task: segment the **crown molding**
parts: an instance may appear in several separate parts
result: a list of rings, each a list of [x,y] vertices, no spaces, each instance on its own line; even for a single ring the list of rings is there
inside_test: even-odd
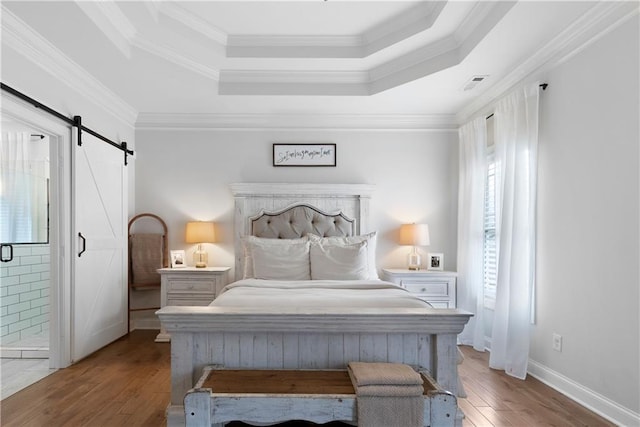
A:
[[[346,36],[283,36],[261,35],[229,35],[227,39],[227,57],[262,58],[364,58],[392,45],[400,42],[414,35],[429,29],[437,19],[447,2],[442,0],[437,2],[422,2],[401,14],[390,19],[361,34]]]
[[[229,35],[225,56],[233,58],[363,58],[365,55],[362,36],[273,36],[265,35],[261,36]]]
[[[98,27],[123,53],[127,58],[131,58],[131,47],[135,47],[174,64],[218,82],[218,90],[220,95],[329,95],[368,96],[458,64],[515,3],[511,2],[478,2],[452,35],[414,50],[370,70],[358,71],[339,71],[219,70],[206,65],[199,59],[190,58],[168,46],[139,35],[113,0],[96,3],[78,2],[80,6]],[[422,2],[366,32],[356,36],[230,36],[175,2],[154,2],[148,7],[150,12],[165,15],[202,34],[215,42],[232,56],[235,49],[243,50],[247,56],[262,57],[324,57],[361,58],[430,28],[445,7],[446,1],[434,2]]]
[[[106,0],[95,2],[80,1],[76,0],[75,3],[116,47],[126,58],[131,59],[131,42],[137,31],[134,25],[128,19],[117,5],[112,0]]]
[[[437,20],[448,1],[430,1],[428,2],[420,2],[415,6],[401,14],[382,23],[365,32],[362,37],[365,42],[363,48],[366,57],[385,48],[400,42],[412,36],[428,30]]]
[[[457,131],[458,126],[453,115],[386,114],[232,114],[186,114],[140,113],[136,125],[136,130],[273,130],[277,129],[284,130],[309,129],[320,130],[399,131],[431,131],[436,130]]]
[[[421,47],[369,70],[353,71],[311,70],[291,71],[269,70],[219,70],[206,65],[199,59],[190,58],[168,46],[138,34],[113,0],[95,3],[78,2],[81,8],[103,32],[127,57],[131,57],[131,47],[135,47],[174,64],[218,82],[218,93],[224,95],[324,95],[368,96],[458,64],[515,3],[511,2],[478,2],[452,35]],[[230,36],[174,2],[154,2],[148,9],[167,16],[204,35],[227,49],[227,55],[236,48],[243,49],[257,57],[314,57],[318,55],[325,57],[363,57],[431,27],[446,5],[446,1],[436,2],[422,2],[366,32],[355,36],[322,37],[310,36],[285,37],[281,36]]]
[[[324,96],[337,95],[364,96],[369,95],[368,83],[369,79],[369,73],[365,71],[282,71],[274,70],[270,71],[250,70],[222,70],[220,74],[220,81],[218,87],[218,94],[225,95],[318,95]]]
[[[371,78],[371,93],[374,94],[454,66],[460,64],[472,50],[508,12],[517,3],[513,2],[482,2],[476,4],[458,28],[451,34],[425,47],[420,48],[385,63],[370,70]]]
[[[366,84],[369,80],[369,73],[366,71],[312,71],[302,70],[298,71],[280,70],[272,70],[268,71],[256,70],[222,70],[220,74],[221,79],[226,83],[253,83],[276,84],[292,83],[297,84],[309,84],[319,82],[329,84]]]
[[[190,12],[181,6],[177,2],[167,1],[160,1],[155,2],[158,12],[181,23],[192,30],[196,31],[222,46],[226,46],[228,42],[228,34],[222,30],[216,27],[207,21]]]
[[[57,48],[30,27],[3,5],[1,9],[2,13],[2,45],[9,47],[55,78],[128,126],[133,126],[138,114],[136,109],[127,103],[104,85],[83,68],[68,57]]]
[[[476,3],[463,20],[453,34],[460,44],[465,40],[471,37],[472,33],[487,20],[493,15],[500,18],[517,3],[514,1],[482,1]],[[506,8],[505,12],[496,14],[495,11],[502,8]]]
[[[127,59],[131,59],[131,48],[135,47],[160,58],[211,79],[219,81],[219,71],[207,66],[198,61],[188,58],[172,48],[142,36],[137,31],[135,27],[127,18],[113,0],[104,0],[96,2],[91,2],[76,0],[76,3],[113,44],[124,54]],[[158,22],[158,14],[162,13],[177,20],[214,40],[221,40],[226,41],[226,35],[208,24],[200,18],[189,13],[181,6],[168,2],[153,2],[144,2],[155,21]]]
[[[456,121],[462,125],[505,94],[509,90],[525,79],[535,74],[541,74],[548,70],[553,68],[575,55],[629,19],[638,15],[640,5],[636,2],[598,2],[582,16],[512,71],[471,102],[456,115]]]
[[[362,37],[358,35],[350,36],[331,36],[327,35],[321,36],[300,35],[296,36],[274,36],[266,35],[260,36],[234,35],[230,35],[228,46],[239,47],[258,47],[262,49],[266,47],[308,47],[312,48],[317,47],[323,47],[354,48],[361,47],[363,43]]]
[[[220,78],[220,72],[216,69],[205,65],[198,61],[189,58],[176,51],[175,49],[162,45],[157,42],[152,41],[140,36],[137,36],[132,39],[132,45],[137,48],[145,51],[160,58],[196,73],[204,76],[217,82]]]
[[[477,3],[453,34],[437,41],[421,47],[369,70],[355,72],[311,71],[272,71],[222,70],[220,74],[219,93],[225,95],[325,95],[368,96],[426,76],[459,64],[469,53],[516,3],[512,2],[486,2]]]
[[[454,62],[458,62],[458,55],[459,43],[453,35],[449,35],[424,47],[414,50],[392,60],[378,66],[370,70],[371,81],[375,81],[389,77],[426,62],[431,61],[448,53],[453,53]]]

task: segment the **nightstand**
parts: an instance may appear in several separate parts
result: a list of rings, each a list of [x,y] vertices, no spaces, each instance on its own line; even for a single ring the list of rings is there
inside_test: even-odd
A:
[[[209,304],[220,294],[222,290],[228,283],[228,273],[231,267],[209,267],[203,268],[185,267],[183,268],[163,268],[157,270],[161,277],[161,307],[168,306],[205,306]],[[170,336],[166,331],[162,325],[161,330],[155,340],[157,342],[170,342]]]
[[[383,269],[383,280],[398,284],[406,289],[417,297],[429,303],[435,308],[456,308],[456,281],[457,273],[448,271],[419,270],[397,269]]]

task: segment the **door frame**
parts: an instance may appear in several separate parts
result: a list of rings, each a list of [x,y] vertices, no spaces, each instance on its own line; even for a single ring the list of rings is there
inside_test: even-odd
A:
[[[65,368],[71,364],[71,296],[72,250],[71,232],[72,228],[71,191],[71,126],[63,124],[42,111],[2,91],[0,102],[0,114],[8,119],[28,126],[35,131],[48,134],[50,138],[50,241],[50,303],[49,326],[49,367],[54,369]]]

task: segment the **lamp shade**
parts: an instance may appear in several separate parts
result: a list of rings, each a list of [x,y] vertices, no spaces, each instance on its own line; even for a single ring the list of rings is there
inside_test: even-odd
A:
[[[403,224],[400,228],[400,237],[399,242],[401,245],[426,246],[430,244],[429,228],[427,224]]]
[[[187,243],[215,243],[215,228],[213,222],[195,221],[193,222],[188,222],[186,226],[186,239],[185,239]]]

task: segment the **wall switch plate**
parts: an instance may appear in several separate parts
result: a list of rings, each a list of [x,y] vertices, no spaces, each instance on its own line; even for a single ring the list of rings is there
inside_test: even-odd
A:
[[[553,350],[560,352],[562,351],[562,336],[556,333],[553,334],[553,339],[552,346]]]

